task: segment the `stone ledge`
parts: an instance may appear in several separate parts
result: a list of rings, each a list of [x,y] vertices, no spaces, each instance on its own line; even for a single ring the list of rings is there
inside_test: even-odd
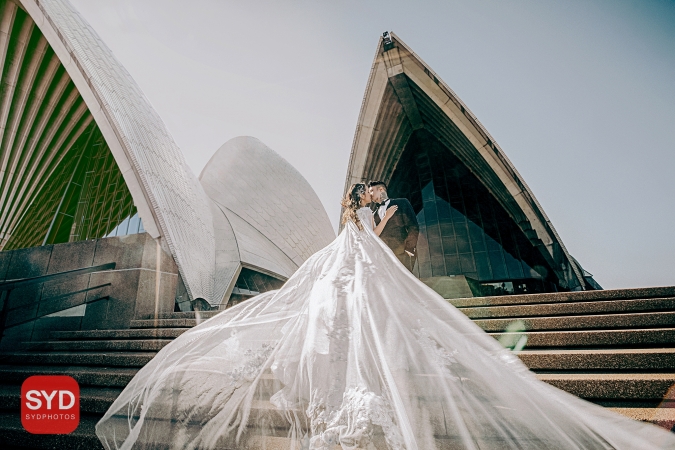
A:
[[[620,314],[606,314],[550,317],[524,318],[478,319],[473,321],[484,330],[490,332],[505,330],[507,326],[517,320],[521,321],[525,330],[547,330],[602,329],[637,328],[664,327],[675,326],[675,312],[667,312],[628,313]]]
[[[564,316],[585,315],[597,313],[641,312],[660,311],[675,311],[675,298],[653,299],[612,300],[589,302],[584,302],[549,304],[518,305],[506,306],[487,306],[460,308],[459,310],[472,319],[505,318],[513,318],[547,316]]]
[[[675,297],[675,286],[666,286],[664,287],[654,287],[607,290],[566,292],[535,294],[482,297],[478,297],[449,300],[452,304],[458,307],[481,306],[516,305],[540,303],[552,303],[608,300],[625,299],[638,299]]]
[[[527,335],[526,348],[547,347],[609,347],[632,346],[671,346],[675,341],[675,328],[660,328],[656,329],[635,329],[611,330],[565,331],[537,331],[514,333],[488,333],[495,338],[511,335],[518,336]]]

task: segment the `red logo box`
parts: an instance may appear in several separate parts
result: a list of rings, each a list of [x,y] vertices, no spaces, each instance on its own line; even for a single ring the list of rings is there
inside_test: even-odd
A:
[[[21,421],[25,430],[33,434],[68,434],[75,430],[79,424],[80,418],[80,393],[79,386],[76,380],[69,376],[31,376],[23,382],[21,390]]]

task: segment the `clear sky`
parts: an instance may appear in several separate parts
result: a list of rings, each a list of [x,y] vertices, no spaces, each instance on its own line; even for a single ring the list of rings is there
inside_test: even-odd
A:
[[[257,137],[297,167],[319,195],[335,228],[355,126],[379,35],[386,30],[394,31],[458,94],[499,143],[533,191],[572,255],[606,288],[675,285],[675,1],[568,0],[362,1],[71,0],[137,81],[167,125],[197,176],[212,154],[229,139],[243,134]]]

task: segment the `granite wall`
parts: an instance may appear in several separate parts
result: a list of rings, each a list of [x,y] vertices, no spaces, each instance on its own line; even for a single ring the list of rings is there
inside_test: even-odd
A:
[[[8,313],[4,335],[0,343],[0,350],[14,347],[21,341],[39,341],[48,339],[50,331],[64,330],[118,329],[129,328],[131,319],[146,319],[153,318],[161,313],[172,312],[177,300],[184,300],[185,290],[173,258],[147,233],[51,245],[0,252],[0,281],[12,280],[39,276],[115,262],[117,267],[113,270],[84,274],[15,289],[2,296],[10,308],[21,307]],[[181,302],[181,309],[188,309],[189,303]],[[17,324],[29,319],[36,319],[23,324]],[[35,318],[47,314],[52,316]]]

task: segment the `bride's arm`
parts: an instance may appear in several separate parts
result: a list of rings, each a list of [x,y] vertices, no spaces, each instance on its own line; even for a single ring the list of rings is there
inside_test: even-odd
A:
[[[377,236],[379,236],[384,228],[386,224],[396,211],[399,207],[396,205],[392,205],[391,207],[386,210],[386,212],[385,216],[375,228],[374,226],[374,231]],[[374,218],[373,220],[373,225],[374,223]]]

